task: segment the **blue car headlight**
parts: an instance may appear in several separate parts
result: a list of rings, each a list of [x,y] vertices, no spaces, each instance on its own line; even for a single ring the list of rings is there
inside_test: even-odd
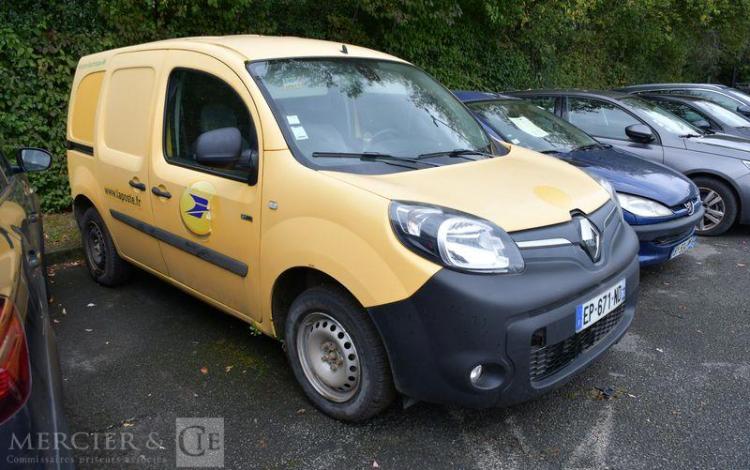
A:
[[[673,211],[667,207],[655,201],[634,195],[623,193],[617,193],[617,199],[621,207],[625,210],[637,216],[649,218],[664,217],[673,215]]]

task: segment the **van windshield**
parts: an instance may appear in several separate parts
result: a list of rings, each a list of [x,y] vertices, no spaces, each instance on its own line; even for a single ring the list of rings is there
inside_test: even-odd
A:
[[[490,141],[475,119],[450,92],[424,72],[408,64],[389,61],[345,58],[263,60],[249,64],[248,70],[264,92],[295,156],[308,166],[331,168],[355,172],[384,171],[361,169],[385,166],[382,159],[337,158],[334,154],[350,154],[376,153],[404,159],[413,159],[425,154],[458,150],[492,151]],[[454,158],[451,164],[467,160]]]
[[[593,146],[598,143],[585,133],[567,122],[529,102],[520,100],[498,100],[496,101],[481,101],[468,104],[469,108],[476,112],[489,126],[493,130],[508,142],[540,152],[569,152],[580,148]]]

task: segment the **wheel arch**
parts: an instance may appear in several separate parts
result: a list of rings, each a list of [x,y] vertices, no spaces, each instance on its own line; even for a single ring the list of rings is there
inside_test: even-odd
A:
[[[299,266],[288,269],[279,275],[273,285],[271,304],[271,317],[275,337],[280,340],[284,340],[285,323],[291,306],[295,299],[304,291],[314,286],[331,286],[350,296],[357,304],[362,305],[347,287],[330,275],[318,269],[305,266]]]
[[[730,188],[737,203],[737,220],[742,220],[745,216],[743,202],[738,188],[732,179],[723,174],[707,170],[697,170],[692,172],[686,172],[685,174],[692,180],[698,177],[703,177],[715,179],[722,183],[726,184]]]

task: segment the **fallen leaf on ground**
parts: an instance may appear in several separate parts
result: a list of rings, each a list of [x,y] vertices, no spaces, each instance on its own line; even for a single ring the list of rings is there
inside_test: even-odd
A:
[[[97,306],[93,303],[88,303],[87,306],[87,307],[91,308],[89,307],[94,307]]]
[[[202,367],[200,370],[201,373],[205,375],[205,374],[209,374],[207,373],[209,372],[207,367]]]
[[[225,367],[225,372],[228,373],[232,370],[233,366],[234,365],[229,365]]]
[[[664,353],[664,350],[660,348],[655,348],[655,349],[657,352]]]
[[[87,328],[84,330],[87,332],[93,332],[93,329]]]
[[[307,411],[303,408],[299,409],[295,412],[299,415],[303,414]]]
[[[59,324],[60,323],[59,320],[55,319],[53,319],[53,323]]]
[[[380,468],[380,467],[377,461],[375,460],[374,459],[372,466],[372,468]]]

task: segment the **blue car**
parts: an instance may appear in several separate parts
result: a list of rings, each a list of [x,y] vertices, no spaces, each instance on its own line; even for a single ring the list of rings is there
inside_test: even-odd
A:
[[[464,91],[457,91],[455,95],[466,104],[491,136],[502,141],[554,156],[581,168],[596,178],[610,183],[617,195],[625,220],[635,229],[640,241],[639,259],[642,266],[663,263],[691,249],[696,243],[695,228],[702,218],[704,212],[696,185],[679,173],[663,165],[645,160],[597,141],[584,132],[531,102],[500,94]]]

